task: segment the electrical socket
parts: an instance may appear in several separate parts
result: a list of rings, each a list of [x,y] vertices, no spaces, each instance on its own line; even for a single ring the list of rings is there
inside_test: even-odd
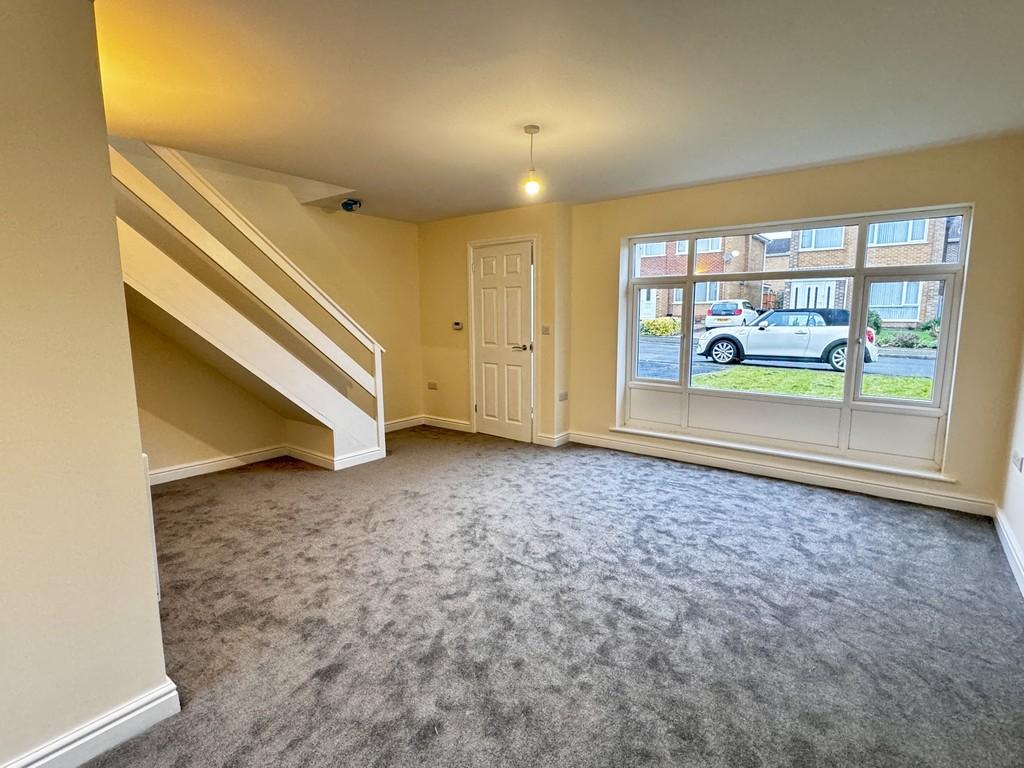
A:
[[[427,384],[427,389],[430,390],[435,390],[435,391],[439,389],[438,382],[434,381],[428,381]]]
[[[566,391],[562,391],[564,392],[560,392],[558,396],[558,400],[561,402],[567,401],[569,397],[569,393]]]

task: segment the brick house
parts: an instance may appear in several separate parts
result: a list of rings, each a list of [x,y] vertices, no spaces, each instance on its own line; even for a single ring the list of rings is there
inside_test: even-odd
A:
[[[760,235],[705,238],[696,241],[696,276],[707,274],[709,278],[735,273],[764,271],[765,246],[771,241]],[[716,301],[747,300],[756,308],[771,305],[765,304],[766,298],[764,281],[724,281],[711,279],[695,284],[695,319],[700,326],[707,310]],[[638,245],[639,276],[683,274],[687,267],[686,240]],[[640,297],[640,317],[681,317],[683,309],[683,289],[668,290],[644,289]]]
[[[956,262],[959,258],[962,217],[949,217],[888,222],[869,226],[866,253],[867,264],[874,266],[905,266]],[[791,231],[790,236],[771,240],[766,248],[765,271],[851,266],[855,263],[857,230],[854,226]],[[885,328],[912,328],[928,320],[939,317],[942,307],[941,284],[934,281],[894,281],[872,285],[868,308],[880,314]],[[780,308],[825,307],[843,307],[848,305],[846,294],[850,281],[845,278],[828,280],[765,281],[775,298],[774,306]]]
[[[758,309],[819,307],[824,308],[848,307],[849,278],[753,281],[728,281],[729,273],[762,272],[851,267],[856,263],[857,226],[795,230],[781,236],[749,235],[697,239],[696,277],[707,274],[709,281],[695,283],[695,327],[702,326],[706,311],[715,301],[746,300]],[[913,265],[957,262],[959,257],[962,216],[889,222],[871,225],[868,230],[867,263],[874,266]],[[879,313],[885,327],[912,328],[941,314],[941,284],[934,281],[892,281],[872,286],[869,308]],[[639,276],[685,274],[687,266],[686,241],[668,241],[637,245]],[[683,310],[683,289],[643,289],[638,307],[642,318],[680,317]]]

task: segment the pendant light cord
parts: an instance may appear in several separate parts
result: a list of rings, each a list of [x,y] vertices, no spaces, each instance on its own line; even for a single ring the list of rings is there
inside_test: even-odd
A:
[[[531,172],[535,171],[533,155],[534,134],[530,133],[530,170]]]

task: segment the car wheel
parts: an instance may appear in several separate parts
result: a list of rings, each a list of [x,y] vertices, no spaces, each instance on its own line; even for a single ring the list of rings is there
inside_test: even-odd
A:
[[[729,364],[737,361],[739,356],[739,351],[735,343],[727,339],[723,339],[713,343],[709,351],[711,359],[720,364]]]
[[[840,372],[844,372],[847,364],[847,344],[840,344],[832,349],[828,357],[828,361],[833,370]]]

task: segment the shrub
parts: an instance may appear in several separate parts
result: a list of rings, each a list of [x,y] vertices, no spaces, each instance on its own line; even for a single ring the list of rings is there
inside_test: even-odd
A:
[[[941,320],[938,318],[934,318],[924,322],[918,326],[918,330],[925,331],[930,334],[932,338],[936,339],[939,337]]]
[[[916,334],[911,332],[903,331],[895,334],[890,341],[890,346],[901,348],[917,348],[921,346],[920,337]]]
[[[672,317],[657,317],[659,318],[645,319],[640,321],[640,331],[641,335],[650,336],[676,336],[680,334],[681,330],[681,322],[680,318]]]
[[[867,325],[873,329],[876,335],[881,334],[883,322],[879,313],[874,310],[868,310]]]

